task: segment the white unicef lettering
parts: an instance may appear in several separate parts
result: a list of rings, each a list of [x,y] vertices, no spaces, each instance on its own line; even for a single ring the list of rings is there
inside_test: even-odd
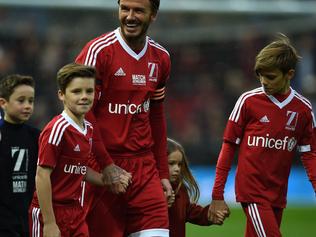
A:
[[[288,144],[288,136],[284,137],[283,141],[282,139],[269,138],[269,134],[266,134],[266,137],[264,137],[252,136],[254,137],[248,136],[247,143],[248,146],[264,147],[272,149],[274,148],[278,150],[283,150],[288,149],[290,152],[291,150],[289,149],[293,149],[293,144],[292,146],[293,141],[291,141],[291,144]],[[293,138],[295,142],[294,147],[296,143],[296,140]]]
[[[150,105],[149,99],[143,103],[138,105],[134,104],[115,104],[109,103],[108,108],[109,113],[116,114],[138,114],[143,112],[148,112],[149,108],[149,103]]]
[[[66,173],[77,174],[85,175],[87,170],[86,166],[80,166],[80,162],[78,165],[75,165],[65,164],[64,168],[64,172]]]

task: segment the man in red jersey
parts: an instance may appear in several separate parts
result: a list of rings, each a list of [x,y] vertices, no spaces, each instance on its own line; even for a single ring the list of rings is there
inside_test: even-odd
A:
[[[96,67],[98,75],[96,89],[97,94],[93,109],[88,116],[96,131],[94,141],[99,141],[96,157],[107,157],[118,166],[132,174],[132,182],[125,194],[117,195],[102,189],[93,190],[88,187],[86,197],[93,200],[88,212],[87,220],[92,237],[112,236],[110,237],[133,236],[149,237],[154,236],[169,236],[167,203],[164,190],[168,198],[171,194],[172,188],[169,181],[168,166],[166,150],[166,126],[163,103],[165,96],[165,85],[170,73],[170,60],[169,53],[160,45],[146,35],[149,25],[155,21],[160,2],[159,0],[118,0],[120,27],[89,42],[83,49],[77,58],[76,62]]]
[[[290,81],[294,77],[296,65],[299,57],[286,36],[280,34],[280,38],[263,48],[256,57],[255,70],[262,87],[242,94],[238,100],[229,118],[224,134],[222,147],[216,167],[216,176],[212,194],[212,202],[209,209],[209,215],[214,217],[217,210],[229,210],[223,198],[225,184],[237,146],[239,146],[238,163],[235,183],[236,193],[236,200],[241,203],[247,219],[245,237],[252,237],[256,236],[263,237],[281,237],[280,226],[283,210],[286,205],[286,200],[288,181],[292,160],[297,149],[301,154],[301,159],[315,191],[316,191],[316,160],[315,149],[312,145],[315,128],[315,120],[310,102],[290,87]]]

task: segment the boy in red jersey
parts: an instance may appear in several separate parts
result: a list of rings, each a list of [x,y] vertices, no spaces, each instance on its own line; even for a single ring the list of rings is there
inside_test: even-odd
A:
[[[83,179],[94,184],[103,186],[105,184],[102,178],[102,174],[96,172],[88,167],[88,163],[93,161],[91,158],[91,152],[93,129],[90,123],[84,119],[85,114],[91,109],[94,97],[95,77],[95,68],[76,64],[68,64],[59,70],[57,77],[59,99],[63,102],[64,107],[64,111],[49,122],[41,133],[39,141],[39,153],[38,164],[35,181],[36,183],[36,190],[29,211],[30,230],[31,236],[61,236],[65,237],[78,236],[89,236],[84,214],[83,210],[79,202],[81,188],[80,185]]]
[[[315,127],[315,120],[311,105],[309,101],[290,87],[290,81],[294,77],[296,64],[300,57],[286,36],[280,34],[280,38],[263,48],[256,57],[255,70],[262,87],[242,94],[238,100],[229,118],[224,134],[224,139],[216,168],[216,176],[212,194],[212,202],[209,209],[209,215],[214,216],[217,210],[229,210],[223,198],[225,184],[237,146],[239,146],[238,163],[235,183],[236,193],[236,200],[241,203],[247,219],[245,237],[264,236],[281,237],[280,226],[283,210],[286,205],[286,200],[288,181],[292,160],[297,149],[301,154],[301,159],[314,189],[316,192],[316,159],[315,150],[312,146]]]
[[[96,98],[92,109],[88,116],[96,131],[94,141],[98,143],[99,147],[96,154],[98,160],[106,156],[110,164],[112,159],[116,165],[131,173],[133,177],[132,182],[124,195],[117,195],[100,189],[92,192],[87,189],[87,198],[92,195],[95,197],[87,217],[91,237],[103,237],[105,232],[110,237],[133,236],[168,236],[168,213],[166,199],[164,195],[164,187],[167,197],[171,195],[172,188],[169,181],[166,147],[166,126],[163,102],[165,95],[165,85],[170,73],[170,62],[169,53],[160,45],[146,35],[149,25],[156,20],[160,0],[118,0],[120,27],[89,42],[83,49],[77,58],[76,62],[97,67]]]

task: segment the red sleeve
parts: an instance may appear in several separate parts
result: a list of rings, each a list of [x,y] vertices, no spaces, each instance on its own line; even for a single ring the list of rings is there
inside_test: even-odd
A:
[[[151,102],[150,113],[150,121],[152,133],[153,141],[154,139],[154,144],[152,150],[157,163],[157,166],[159,173],[161,179],[166,178],[164,179],[169,179],[169,172],[167,154],[167,143],[166,122],[164,112],[164,106],[162,102],[153,102],[152,104]]]
[[[61,144],[57,145],[48,142],[51,134],[51,130],[44,129],[44,130],[41,134],[39,140],[38,165],[37,163],[37,165],[45,167],[49,167],[53,169],[55,168],[58,161],[59,160],[57,160],[60,155],[61,149],[60,150]]]
[[[91,123],[92,123],[94,129],[93,136],[92,151],[95,156],[95,158],[100,166],[101,170],[105,169],[103,168],[113,163],[113,161],[106,149],[102,140],[102,139],[95,117],[93,113],[93,109],[91,109],[86,115],[86,119]]]
[[[230,171],[235,152],[236,148],[236,145],[232,143],[225,141],[224,141],[219,155],[216,167],[216,171],[215,180],[212,193],[212,199],[215,200],[224,200],[224,190],[228,175],[229,171]]]
[[[316,194],[316,128],[314,128],[313,131],[313,140],[310,152],[303,152],[301,156],[301,158],[302,162],[307,174],[309,179],[312,184],[313,188]]]
[[[203,207],[199,205],[194,203],[190,203],[188,210],[187,217],[187,222],[189,222],[193,224],[204,226],[207,226],[212,224],[208,219],[208,213],[209,205],[208,205],[205,207]]]
[[[313,188],[316,194],[316,155],[315,151],[312,152],[306,152],[302,153],[301,158],[302,162],[307,174],[309,179],[312,184]]]
[[[203,207],[195,203],[191,203],[190,200],[189,196],[185,187],[183,185],[180,190],[181,194],[182,196],[183,194],[183,199],[186,205],[186,222],[190,222],[190,223],[203,226],[207,226],[213,224],[209,222],[208,217],[208,211],[209,205],[203,208]]]

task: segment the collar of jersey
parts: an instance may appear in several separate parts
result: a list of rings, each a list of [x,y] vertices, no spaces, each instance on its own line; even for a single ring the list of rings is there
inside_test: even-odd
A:
[[[281,109],[285,107],[285,106],[291,102],[295,95],[295,91],[291,88],[290,87],[291,92],[287,98],[283,101],[281,102],[274,97],[275,96],[269,95],[266,94],[271,101],[277,106]]]
[[[85,135],[86,135],[87,131],[87,127],[85,121],[84,122],[84,129],[83,129],[78,125],[77,125],[71,117],[64,111],[63,111],[61,115],[64,117],[66,121],[82,134]]]
[[[125,51],[131,56],[137,60],[137,61],[143,57],[147,50],[148,44],[148,36],[146,36],[146,41],[144,47],[138,54],[133,51],[124,40],[120,32],[120,28],[118,28],[115,30],[115,34],[120,44]]]

